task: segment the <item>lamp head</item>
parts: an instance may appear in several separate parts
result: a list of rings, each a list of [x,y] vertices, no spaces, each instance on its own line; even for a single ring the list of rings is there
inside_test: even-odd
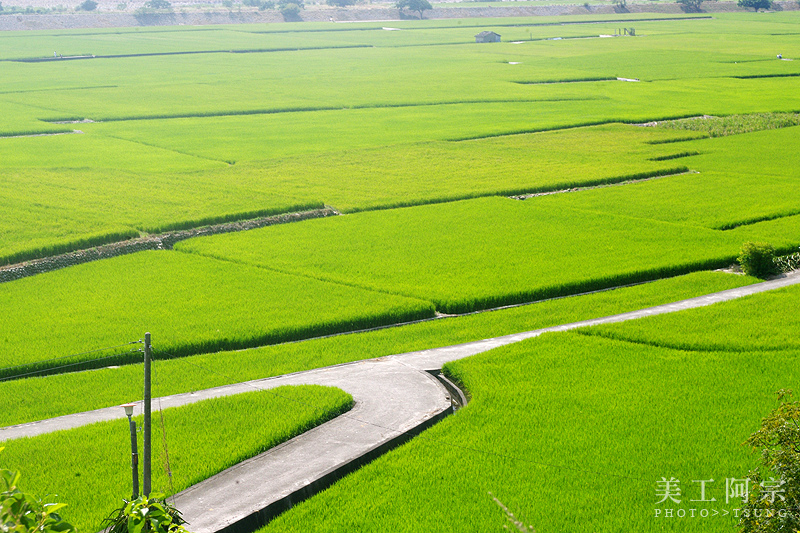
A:
[[[124,408],[126,416],[130,418],[132,416],[134,408],[136,404],[134,403],[128,403],[121,406]]]

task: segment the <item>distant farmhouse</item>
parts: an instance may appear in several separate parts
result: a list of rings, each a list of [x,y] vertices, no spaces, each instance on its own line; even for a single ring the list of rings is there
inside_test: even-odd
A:
[[[477,43],[501,42],[501,36],[495,32],[489,31],[483,31],[475,36],[476,42]]]

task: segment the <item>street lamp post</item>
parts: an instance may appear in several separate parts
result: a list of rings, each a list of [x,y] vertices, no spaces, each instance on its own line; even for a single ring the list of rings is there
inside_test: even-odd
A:
[[[129,421],[131,441],[131,458],[132,478],[133,494],[132,499],[136,499],[139,494],[138,463],[138,450],[136,432],[136,423],[132,419],[133,411],[136,404],[134,403],[130,403],[122,406]]]

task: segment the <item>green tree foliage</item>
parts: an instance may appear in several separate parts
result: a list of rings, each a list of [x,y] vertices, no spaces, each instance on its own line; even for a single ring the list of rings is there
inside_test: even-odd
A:
[[[21,474],[0,468],[0,531],[8,533],[75,533],[75,528],[70,524],[62,520],[58,512],[67,504],[51,503],[44,503],[37,497],[21,492],[18,485]]]
[[[172,5],[168,0],[148,0],[145,4],[145,8],[158,9],[171,9]]]
[[[684,11],[691,12],[699,12],[701,4],[702,4],[703,0],[677,0],[678,4],[682,5]]]
[[[143,495],[131,501],[123,500],[122,507],[114,511],[108,518],[103,521],[102,528],[108,533],[188,533],[182,525],[186,523],[176,508],[167,502],[163,494],[154,493],[149,496]]]
[[[419,13],[419,18],[422,19],[424,10],[429,10],[433,9],[431,5],[428,0],[397,0],[396,7],[402,11],[405,8]]]
[[[762,421],[760,429],[751,435],[747,442],[754,451],[761,451],[762,467],[749,473],[749,492],[746,500],[743,504],[739,524],[741,533],[765,533],[794,532],[800,530],[800,401],[790,402],[792,391],[782,390],[777,392],[781,405],[774,410]]]
[[[96,9],[98,5],[97,1],[91,0],[85,0],[80,4],[78,5],[77,9],[83,11],[92,11]]]
[[[280,8],[280,10],[285,19],[294,18],[298,17],[301,9],[300,5],[296,3],[289,3],[283,4]]]
[[[738,260],[743,272],[748,275],[764,278],[777,273],[777,269],[774,261],[775,253],[773,246],[767,243],[759,242],[748,242],[743,244]]]
[[[767,9],[771,8],[771,0],[738,0],[737,4],[741,7],[748,8],[753,8],[756,12],[760,9]]]
[[[355,4],[355,0],[326,0],[326,3],[331,6],[342,7],[346,7],[346,6]]]

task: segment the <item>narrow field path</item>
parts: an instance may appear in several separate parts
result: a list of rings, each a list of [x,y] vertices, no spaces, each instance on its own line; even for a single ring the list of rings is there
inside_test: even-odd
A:
[[[354,396],[355,406],[351,411],[258,456],[229,469],[176,495],[175,502],[186,518],[193,533],[205,533],[251,531],[294,504],[325,488],[338,479],[452,412],[450,394],[427,370],[439,369],[445,363],[551,332],[564,331],[587,326],[619,322],[705,306],[800,283],[800,271],[774,280],[631,312],[456,345],[366,360],[161,398],[159,403],[164,407],[183,405],[206,399],[295,384],[318,384],[341,388]],[[0,441],[73,428],[102,420],[124,418],[122,408],[114,407],[0,429]]]

